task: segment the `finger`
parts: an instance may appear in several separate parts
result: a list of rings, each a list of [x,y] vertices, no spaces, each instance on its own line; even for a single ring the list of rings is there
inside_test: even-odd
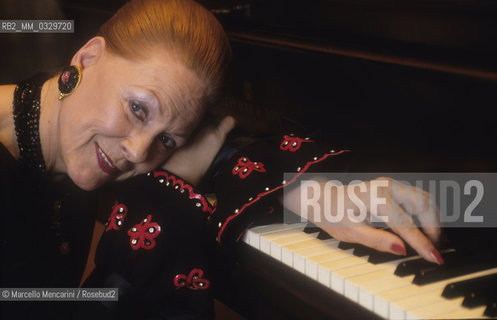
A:
[[[388,212],[382,213],[389,216],[388,225],[417,252],[426,260],[439,264],[443,264],[443,260],[440,254],[428,237],[423,234],[414,223],[413,219],[395,202],[390,202]]]
[[[398,236],[393,233],[371,227],[372,226],[362,225],[364,226],[346,227],[336,227],[326,228],[325,230],[335,238],[342,241],[356,243],[372,248],[379,251],[392,253],[398,255],[406,255],[406,251],[404,243]]]
[[[431,241],[433,243],[437,245],[439,245],[441,236],[441,230],[440,228],[428,227],[424,227],[422,228],[424,232],[428,237]]]
[[[415,215],[418,219],[422,228],[430,240],[434,243],[439,243],[441,232],[440,228],[439,209],[431,195],[420,188],[414,187],[408,187],[398,183],[394,187],[401,190],[394,192],[394,199],[406,209],[410,214]]]
[[[412,248],[418,252],[422,257],[428,261],[439,264],[443,264],[444,261],[439,252],[434,246],[432,242],[415,226],[404,228],[391,228],[398,234],[408,243],[410,244]]]
[[[432,196],[428,193],[423,191],[423,195],[421,199],[417,201],[418,204],[416,212],[414,213],[418,218],[421,224],[423,230],[433,243],[439,243],[441,234],[440,221],[440,212],[438,207],[435,201]]]

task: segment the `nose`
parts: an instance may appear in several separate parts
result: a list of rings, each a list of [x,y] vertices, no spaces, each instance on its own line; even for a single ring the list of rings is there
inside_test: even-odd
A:
[[[124,155],[125,158],[132,163],[136,164],[145,162],[148,158],[152,143],[154,138],[144,133],[135,133],[122,141],[121,143]]]

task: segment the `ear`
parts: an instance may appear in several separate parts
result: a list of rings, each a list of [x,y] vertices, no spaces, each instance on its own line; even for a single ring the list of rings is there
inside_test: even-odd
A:
[[[73,57],[71,61],[71,65],[78,65],[82,70],[97,62],[104,53],[106,45],[105,38],[98,36],[91,39],[81,48],[78,51]]]

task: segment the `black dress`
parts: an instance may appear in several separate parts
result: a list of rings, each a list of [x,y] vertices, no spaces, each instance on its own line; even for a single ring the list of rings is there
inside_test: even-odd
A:
[[[218,170],[211,171],[210,178],[215,186],[217,202],[216,207],[211,207],[206,199],[187,182],[169,172],[157,171],[130,179],[119,186],[119,196],[109,214],[105,231],[97,250],[96,269],[84,285],[90,287],[106,287],[119,288],[119,302],[97,303],[91,306],[87,305],[79,312],[82,320],[89,314],[99,314],[107,318],[122,319],[194,319],[213,318],[212,287],[216,285],[212,270],[213,261],[216,257],[214,246],[219,247],[215,242],[228,249],[232,248],[250,225],[282,220],[281,207],[278,200],[284,187],[295,183],[304,172],[324,171],[323,163],[327,162],[336,171],[342,171],[349,166],[348,151],[336,151],[325,148],[312,140],[288,135],[260,139],[237,150],[222,150],[219,157],[224,157]],[[283,181],[283,172],[294,172],[288,181]]]
[[[35,288],[78,287],[88,254],[95,217],[96,193],[81,190],[68,180],[55,185],[14,159],[5,147],[0,144],[0,194],[1,244],[0,248],[1,265],[0,288],[13,288],[28,287]],[[11,303],[2,302],[0,306],[3,320],[14,314],[22,318],[52,313],[53,307],[50,303]],[[65,308],[60,308],[56,313],[62,317]]]
[[[207,200],[188,183],[168,172],[156,171],[146,175],[138,176],[120,184],[117,188],[118,199],[110,210],[104,233],[100,241],[95,260],[96,268],[85,283],[85,287],[119,288],[119,301],[82,305],[79,313],[80,319],[86,319],[90,315],[98,314],[102,317],[116,319],[204,319],[213,317],[212,279],[210,273],[209,248],[205,221],[213,214],[213,209]]]

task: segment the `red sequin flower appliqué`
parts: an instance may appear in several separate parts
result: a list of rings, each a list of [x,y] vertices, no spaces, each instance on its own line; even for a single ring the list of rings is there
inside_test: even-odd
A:
[[[296,137],[285,135],[283,140],[280,146],[280,149],[284,151],[287,150],[294,152],[298,150],[301,146],[302,142],[315,142],[313,141],[308,139],[304,139]]]
[[[130,237],[130,243],[133,250],[138,250],[139,248],[150,249],[154,248],[156,243],[154,239],[160,234],[161,228],[157,223],[151,221],[151,215],[149,215],[142,222],[136,225],[127,232]]]
[[[206,289],[209,288],[210,284],[209,280],[203,278],[204,273],[202,269],[196,268],[190,272],[188,277],[183,274],[179,274],[175,276],[174,281],[174,286],[178,289],[182,287],[185,287],[192,290]]]
[[[241,179],[244,179],[254,171],[262,172],[266,172],[265,167],[264,169],[264,164],[260,162],[254,162],[250,161],[247,157],[242,157],[238,159],[238,163],[237,164],[232,170],[233,175],[239,175]]]
[[[115,230],[120,230],[121,227],[127,214],[128,209],[127,208],[124,204],[120,204],[116,201],[110,216],[107,222],[107,227],[104,231]]]

